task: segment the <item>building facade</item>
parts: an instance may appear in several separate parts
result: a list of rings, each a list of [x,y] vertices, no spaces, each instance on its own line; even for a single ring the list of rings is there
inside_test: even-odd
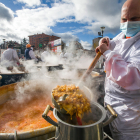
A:
[[[43,33],[41,34],[37,34],[28,36],[29,38],[29,42],[33,47],[34,45],[34,49],[37,49],[46,47],[50,41],[53,41],[57,39],[60,39],[60,37],[54,36],[53,35],[51,36]]]

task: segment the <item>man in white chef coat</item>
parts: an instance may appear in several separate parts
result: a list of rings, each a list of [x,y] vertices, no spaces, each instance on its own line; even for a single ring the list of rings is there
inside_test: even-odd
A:
[[[13,49],[14,46],[10,44],[9,46],[8,44],[8,49],[3,52],[1,58],[1,65],[7,67],[18,66],[20,63],[19,58],[17,54],[16,50]]]
[[[96,48],[96,52],[100,51],[106,59],[104,65],[104,70],[106,71],[105,92],[105,100],[104,98],[105,105],[107,104],[111,105],[118,115],[118,116],[110,125],[113,137],[114,140],[140,140],[140,0],[127,0],[122,7],[120,28],[122,32],[110,41],[107,37],[100,40],[99,46]]]

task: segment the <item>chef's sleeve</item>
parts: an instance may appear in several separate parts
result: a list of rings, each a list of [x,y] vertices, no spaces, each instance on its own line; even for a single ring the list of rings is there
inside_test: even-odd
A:
[[[140,88],[140,50],[135,52],[134,55],[129,58],[127,62],[123,59],[121,55],[114,51],[108,50],[106,51],[105,51],[103,55],[104,55],[106,60],[104,64],[105,64],[104,70],[105,70],[107,78],[108,78],[122,87],[127,90],[139,90]]]
[[[31,58],[31,59],[35,59],[35,61],[39,61],[38,60],[35,56],[34,52],[31,50],[30,49],[29,54]]]

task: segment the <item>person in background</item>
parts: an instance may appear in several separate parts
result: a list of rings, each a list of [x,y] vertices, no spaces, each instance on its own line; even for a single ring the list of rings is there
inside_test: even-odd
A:
[[[99,45],[96,49],[96,53],[100,51],[105,57],[104,70],[106,71],[105,90],[105,97],[104,99],[105,105],[107,104],[111,105],[118,115],[118,117],[110,124],[110,128],[114,140],[140,140],[140,0],[127,0],[122,7],[120,28],[122,32],[110,41],[108,38],[104,38],[100,41]]]
[[[26,45],[25,56],[25,60],[30,60],[35,59],[33,60],[38,61],[38,59],[36,58],[34,53],[32,49],[31,50],[31,45],[29,44]]]
[[[19,57],[18,56],[16,50],[13,49],[14,45],[9,44],[7,50],[6,50],[2,53],[1,60],[1,65],[7,67],[11,67],[20,65]]]
[[[44,63],[47,59],[47,57],[49,57],[51,55],[47,48],[44,48],[44,52],[42,53],[41,54],[41,59]]]

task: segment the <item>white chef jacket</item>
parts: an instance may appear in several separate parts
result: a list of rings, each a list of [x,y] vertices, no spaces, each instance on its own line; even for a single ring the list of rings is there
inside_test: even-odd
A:
[[[16,50],[12,49],[13,48],[8,48],[8,49],[4,51],[1,57],[1,65],[4,66],[8,67],[11,66],[17,66],[17,62],[20,63],[19,60],[19,58],[17,54]]]
[[[110,104],[119,116],[111,123],[111,132],[112,130],[114,140],[140,140],[140,31],[138,34],[133,37],[129,39],[124,39],[124,35],[125,34],[121,33],[110,41],[109,50],[105,51],[103,55],[104,55],[106,59],[105,64],[106,77],[105,86],[105,98],[104,100],[106,104]]]
[[[38,61],[38,59],[36,58],[34,53],[33,50],[30,50],[29,53],[29,57],[30,55],[31,59],[35,59],[33,60]]]

